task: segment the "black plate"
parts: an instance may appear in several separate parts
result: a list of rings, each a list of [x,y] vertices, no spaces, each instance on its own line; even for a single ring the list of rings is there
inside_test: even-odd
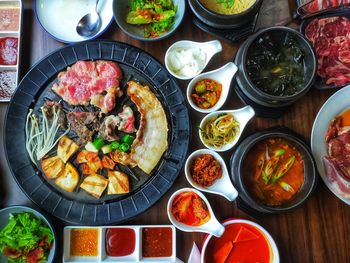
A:
[[[178,85],[161,64],[149,54],[135,47],[124,43],[108,41],[89,41],[65,47],[54,52],[43,59],[32,68],[20,83],[10,103],[6,117],[4,143],[8,162],[16,181],[29,198],[40,207],[63,221],[75,224],[98,225],[120,223],[132,218],[150,208],[172,185],[182,168],[188,150],[190,131],[189,118],[183,95]],[[73,193],[62,191],[43,175],[31,162],[25,148],[25,123],[29,108],[36,110],[43,104],[45,99],[59,99],[50,89],[58,74],[79,60],[96,60],[99,59],[108,60],[118,62],[123,72],[122,88],[125,88],[126,80],[133,79],[149,85],[161,101],[167,115],[169,132],[169,146],[163,157],[151,175],[147,175],[137,168],[133,169],[126,167],[118,166],[128,174],[132,173],[137,176],[138,180],[129,177],[132,186],[130,194],[107,196],[106,192],[100,199],[92,197],[79,188]],[[120,104],[129,104],[125,95],[121,100],[117,99]]]
[[[337,17],[342,16],[346,17],[350,20],[350,9],[348,8],[339,8],[338,10],[334,11],[335,10],[326,12],[321,15],[319,15],[307,18],[303,20],[300,26],[300,31],[306,38],[305,31],[306,27],[310,24],[310,22],[314,20],[314,19],[318,19],[330,17]],[[341,88],[347,86],[349,83],[343,86],[329,85],[327,85],[317,74],[316,82],[312,85],[318,89],[323,90],[328,89]],[[310,44],[313,46],[311,43]]]

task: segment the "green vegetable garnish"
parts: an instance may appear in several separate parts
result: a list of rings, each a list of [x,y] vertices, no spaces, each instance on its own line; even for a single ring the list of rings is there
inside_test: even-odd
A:
[[[118,141],[114,141],[109,145],[111,149],[111,150],[115,150],[119,149],[120,145],[120,142]]]
[[[222,4],[227,8],[229,8],[233,7],[233,6],[235,2],[235,0],[216,0],[217,3]]]
[[[122,138],[122,142],[126,143],[130,145],[132,144],[135,138],[134,136],[127,134],[125,134]]]
[[[285,150],[284,149],[280,149],[276,151],[274,155],[276,157],[283,155],[285,152]]]
[[[262,172],[263,177],[265,185],[266,184],[270,181],[270,180],[275,169],[278,163],[279,159],[279,157],[274,157],[266,161],[266,164]]]
[[[287,162],[281,165],[277,170],[276,174],[273,176],[272,181],[274,183],[276,182],[286,174],[290,169],[293,165],[296,158],[294,157],[296,156],[293,156],[289,158]]]
[[[47,260],[49,252],[53,242],[54,238],[50,228],[41,220],[29,213],[25,212],[24,213],[14,214],[15,215],[10,214],[9,221],[5,227],[0,231],[0,252],[6,255],[6,251],[11,250],[16,253],[16,258],[8,258],[9,262],[16,262],[20,263],[29,262],[26,258],[29,253],[36,249],[40,249],[42,253],[39,253],[39,262],[43,262]]]
[[[104,140],[101,138],[97,137],[92,143],[94,147],[98,150],[102,148],[105,144]]]
[[[127,152],[130,148],[130,145],[126,143],[122,143],[119,147],[119,150],[123,152]]]

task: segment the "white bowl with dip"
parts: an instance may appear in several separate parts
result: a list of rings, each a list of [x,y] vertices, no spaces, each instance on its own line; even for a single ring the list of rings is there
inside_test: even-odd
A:
[[[175,43],[169,47],[165,55],[165,65],[168,71],[175,77],[182,80],[187,80],[192,78],[201,73],[207,65],[210,60],[214,55],[222,50],[222,46],[219,40],[215,40],[207,42],[197,42],[186,40],[175,42]]]
[[[187,159],[185,165],[185,174],[188,181],[193,187],[201,191],[207,192],[220,195],[224,197],[229,201],[233,201],[237,198],[238,194],[237,190],[234,187],[231,181],[225,162],[219,154],[214,151],[207,149],[200,149],[193,152]],[[215,160],[219,162],[222,170],[222,174],[221,178],[216,179],[212,185],[207,187],[201,186],[193,180],[191,172],[191,168],[195,159],[204,154],[209,154],[213,156]]]
[[[173,193],[169,199],[167,206],[167,211],[169,219],[174,226],[180,230],[187,232],[202,232],[210,234],[219,237],[223,234],[225,229],[223,225],[219,223],[214,214],[211,207],[209,202],[203,194],[199,191],[195,189],[191,188],[182,188]],[[191,226],[180,222],[173,216],[172,211],[172,205],[175,198],[180,194],[185,192],[193,192],[197,194],[205,203],[208,209],[210,216],[210,220],[202,225],[196,226]]]
[[[237,66],[234,63],[230,62],[219,68],[212,71],[200,74],[191,80],[187,88],[187,98],[189,103],[192,108],[199,112],[204,113],[208,113],[213,112],[218,110],[222,107],[226,100],[228,96],[231,84],[232,79],[238,70]],[[222,86],[221,96],[214,106],[207,109],[201,108],[194,103],[192,97],[191,97],[195,84],[204,79],[210,79],[215,81],[221,84]]]
[[[255,113],[254,109],[250,106],[249,105],[240,109],[234,110],[224,110],[213,112],[205,116],[201,121],[199,131],[198,131],[201,142],[209,149],[218,152],[223,152],[232,149],[236,144],[240,138],[246,125],[252,118],[255,114]],[[238,122],[239,126],[239,130],[234,139],[232,142],[225,144],[222,147],[218,148],[212,146],[204,142],[202,134],[202,132],[200,131],[204,130],[205,124],[210,121],[217,118],[218,116],[223,114],[227,114],[232,115],[235,121]]]

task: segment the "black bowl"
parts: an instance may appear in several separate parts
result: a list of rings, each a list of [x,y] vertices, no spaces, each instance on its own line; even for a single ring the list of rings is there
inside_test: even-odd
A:
[[[273,108],[285,107],[295,102],[307,93],[313,84],[316,78],[317,64],[317,60],[313,49],[311,45],[308,41],[302,34],[295,30],[287,27],[276,26],[264,29],[259,31],[247,39],[240,47],[236,54],[235,63],[239,69],[236,79],[238,87],[249,99],[262,106]],[[284,41],[285,38],[291,36],[296,40],[300,48],[304,52],[305,74],[305,79],[303,87],[298,91],[292,95],[286,96],[274,96],[264,92],[254,85],[250,78],[246,67],[247,61],[247,55],[253,43],[258,40],[261,36],[267,34],[275,41]]]
[[[262,4],[263,0],[257,0],[251,7],[244,11],[244,12],[232,15],[226,15],[217,13],[212,11],[208,9],[198,0],[189,0],[189,4],[191,9],[194,14],[199,20],[205,24],[214,28],[220,29],[224,29],[235,28],[243,26],[250,23],[254,19],[260,8]]]
[[[289,130],[284,128],[274,128],[255,133],[244,140],[239,146],[231,158],[230,163],[230,175],[239,194],[238,206],[245,208],[254,215],[270,214],[286,212],[302,205],[311,194],[315,188],[317,183],[317,175],[314,161],[309,147],[296,135]],[[258,203],[250,193],[245,184],[243,169],[245,158],[254,145],[267,138],[282,138],[288,141],[290,145],[295,147],[301,153],[304,163],[304,182],[298,194],[293,199],[278,206],[269,206]]]

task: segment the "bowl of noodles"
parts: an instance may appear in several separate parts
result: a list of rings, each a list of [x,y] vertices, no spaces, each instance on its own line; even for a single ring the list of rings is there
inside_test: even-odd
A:
[[[221,29],[230,28],[235,28],[243,26],[250,23],[254,19],[262,4],[263,0],[189,0],[190,7],[197,18],[202,22],[212,27]]]

